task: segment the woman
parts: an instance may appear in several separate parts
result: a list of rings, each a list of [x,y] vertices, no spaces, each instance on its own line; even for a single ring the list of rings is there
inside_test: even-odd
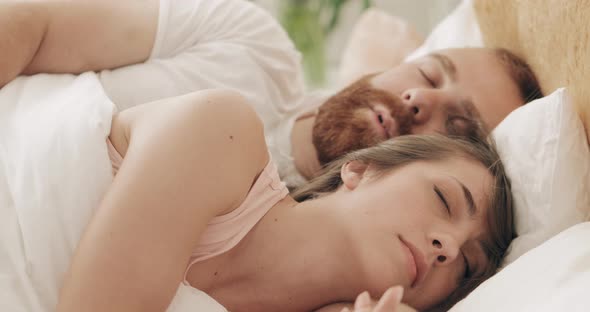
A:
[[[59,311],[129,311],[166,311],[181,280],[207,293],[231,311],[309,311],[342,302],[353,302],[359,293],[369,291],[358,298],[364,306],[369,296],[380,297],[390,286],[401,285],[404,291],[402,300],[399,288],[391,290],[384,300],[388,305],[400,300],[419,309],[435,307],[447,300],[454,301],[494,272],[513,235],[509,187],[496,154],[485,145],[438,137],[403,137],[375,147],[353,153],[330,165],[324,174],[291,196],[279,180],[266,148],[262,126],[255,113],[240,96],[228,91],[206,91],[142,105],[122,112],[114,117],[109,141],[116,177],[80,241],[60,294]]]

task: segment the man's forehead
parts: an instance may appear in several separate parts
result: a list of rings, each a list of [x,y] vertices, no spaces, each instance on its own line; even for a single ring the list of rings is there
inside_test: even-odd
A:
[[[431,59],[435,61],[445,74],[447,76],[453,81],[457,81],[457,68],[454,61],[448,56],[443,54],[443,50],[439,52],[433,52],[428,54],[424,56],[424,59]]]
[[[490,131],[507,115],[513,110],[522,104],[516,90],[511,90],[515,87],[513,81],[499,62],[493,48],[456,48],[436,51],[425,57],[438,60],[442,68],[446,66],[449,71],[449,65],[453,65],[456,74],[454,84],[462,95],[462,104],[470,119],[476,121],[484,131]]]

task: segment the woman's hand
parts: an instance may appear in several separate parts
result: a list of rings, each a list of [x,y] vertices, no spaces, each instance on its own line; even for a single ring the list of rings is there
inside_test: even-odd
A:
[[[400,302],[403,296],[403,287],[399,286],[395,286],[388,289],[378,301],[372,300],[368,292],[361,293],[357,298],[354,305],[354,312],[416,312],[416,310]],[[350,308],[345,308],[340,312],[351,312]]]

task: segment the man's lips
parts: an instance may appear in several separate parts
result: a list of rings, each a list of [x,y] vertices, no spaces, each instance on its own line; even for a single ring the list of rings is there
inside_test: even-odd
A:
[[[398,136],[398,126],[396,120],[391,116],[390,112],[383,108],[379,107],[372,108],[374,113],[377,124],[382,128],[383,128],[383,132],[386,138],[387,139]]]
[[[411,287],[415,287],[424,280],[427,272],[427,267],[424,256],[421,251],[408,241],[404,240],[403,237],[399,236],[400,241],[402,242],[402,246],[406,249],[408,260],[408,267],[410,278],[412,282]]]
[[[376,133],[380,138],[380,139],[385,140],[389,139],[389,134],[386,129],[382,124],[379,116],[375,111],[371,109],[368,113],[367,117],[370,124],[370,127],[373,128]]]

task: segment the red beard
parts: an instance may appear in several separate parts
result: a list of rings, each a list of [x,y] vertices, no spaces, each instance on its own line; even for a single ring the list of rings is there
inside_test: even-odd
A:
[[[364,114],[362,114],[363,110],[370,110],[377,104],[382,104],[390,110],[393,119],[397,122],[399,135],[410,134],[413,114],[404,105],[399,97],[386,91],[377,89],[371,86],[369,81],[374,75],[370,75],[363,78],[331,97],[319,108],[313,128],[312,137],[321,164],[327,163],[342,156],[348,152],[372,146],[386,139],[376,133],[371,120]]]

